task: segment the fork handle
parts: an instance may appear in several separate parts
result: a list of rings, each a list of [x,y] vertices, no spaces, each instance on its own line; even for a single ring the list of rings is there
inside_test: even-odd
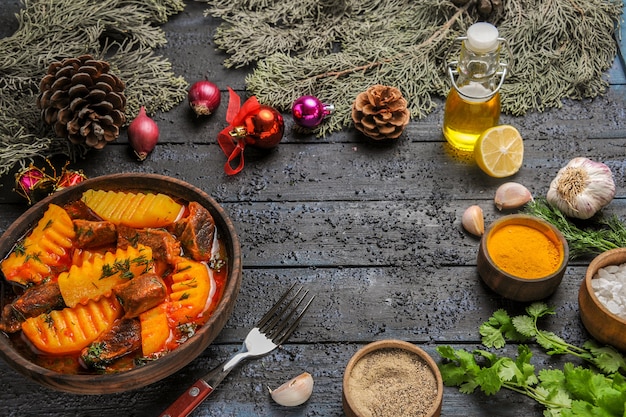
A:
[[[184,417],[189,415],[207,396],[213,392],[214,388],[202,379],[199,379],[182,394],[159,416],[162,417]]]
[[[238,352],[229,359],[223,362],[193,384],[170,405],[159,417],[185,417],[193,411],[224,379],[236,365],[246,358],[251,356],[244,344]]]

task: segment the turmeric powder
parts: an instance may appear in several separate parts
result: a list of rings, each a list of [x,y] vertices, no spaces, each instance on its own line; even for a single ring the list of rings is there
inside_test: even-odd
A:
[[[529,226],[518,224],[510,224],[497,229],[488,237],[487,246],[490,257],[497,266],[504,271],[514,276],[529,279],[537,279],[545,277],[555,272],[563,261],[564,251],[562,245],[556,242],[556,238],[552,239],[540,230]]]

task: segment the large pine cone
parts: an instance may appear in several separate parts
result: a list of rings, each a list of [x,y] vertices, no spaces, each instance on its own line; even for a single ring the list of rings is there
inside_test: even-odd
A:
[[[45,123],[53,127],[55,134],[59,137],[65,137],[75,144],[82,144],[99,149],[118,137],[120,128],[125,122],[125,112],[126,99],[123,93],[125,85],[119,78],[109,72],[110,67],[107,62],[95,59],[90,55],[84,55],[77,58],[67,58],[60,62],[53,62],[49,67],[48,72],[40,82],[40,93],[37,100],[37,105],[42,111],[42,117]]]
[[[410,120],[410,113],[407,107],[407,100],[404,99],[400,90],[394,87],[379,85],[374,85],[366,91],[359,94],[354,103],[352,109],[352,118],[357,129],[367,136],[375,140],[388,139],[393,139],[399,137]]]

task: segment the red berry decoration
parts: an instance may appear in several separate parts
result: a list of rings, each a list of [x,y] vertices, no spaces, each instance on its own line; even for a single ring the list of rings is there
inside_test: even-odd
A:
[[[284,121],[282,115],[275,109],[269,106],[260,104],[255,96],[250,97],[240,108],[240,97],[229,87],[230,99],[226,119],[229,124],[227,128],[223,129],[218,136],[218,143],[228,159],[224,167],[225,172],[229,175],[233,175],[241,171],[244,166],[243,152],[246,145],[267,149],[277,146],[282,139],[284,132]],[[236,167],[231,166],[238,158],[239,162]]]

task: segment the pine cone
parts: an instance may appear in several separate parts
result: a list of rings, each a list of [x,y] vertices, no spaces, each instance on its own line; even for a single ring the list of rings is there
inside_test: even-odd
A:
[[[357,129],[367,136],[375,140],[386,139],[391,139],[399,137],[410,120],[410,113],[407,107],[407,102],[398,88],[380,85],[374,85],[366,91],[359,94],[354,103],[352,109],[352,118]]]
[[[490,22],[494,23],[498,22],[504,13],[504,7],[503,0],[477,0],[477,10],[480,16]]]
[[[40,92],[37,101],[44,122],[53,127],[55,134],[59,137],[65,137],[75,144],[85,144],[90,147],[100,149],[118,137],[120,128],[124,124],[126,119],[124,114],[126,99],[123,93],[125,85],[119,78],[109,72],[110,67],[107,62],[95,59],[89,55],[84,55],[77,58],[67,58],[60,62],[54,62],[49,66],[47,75],[40,82]]]

